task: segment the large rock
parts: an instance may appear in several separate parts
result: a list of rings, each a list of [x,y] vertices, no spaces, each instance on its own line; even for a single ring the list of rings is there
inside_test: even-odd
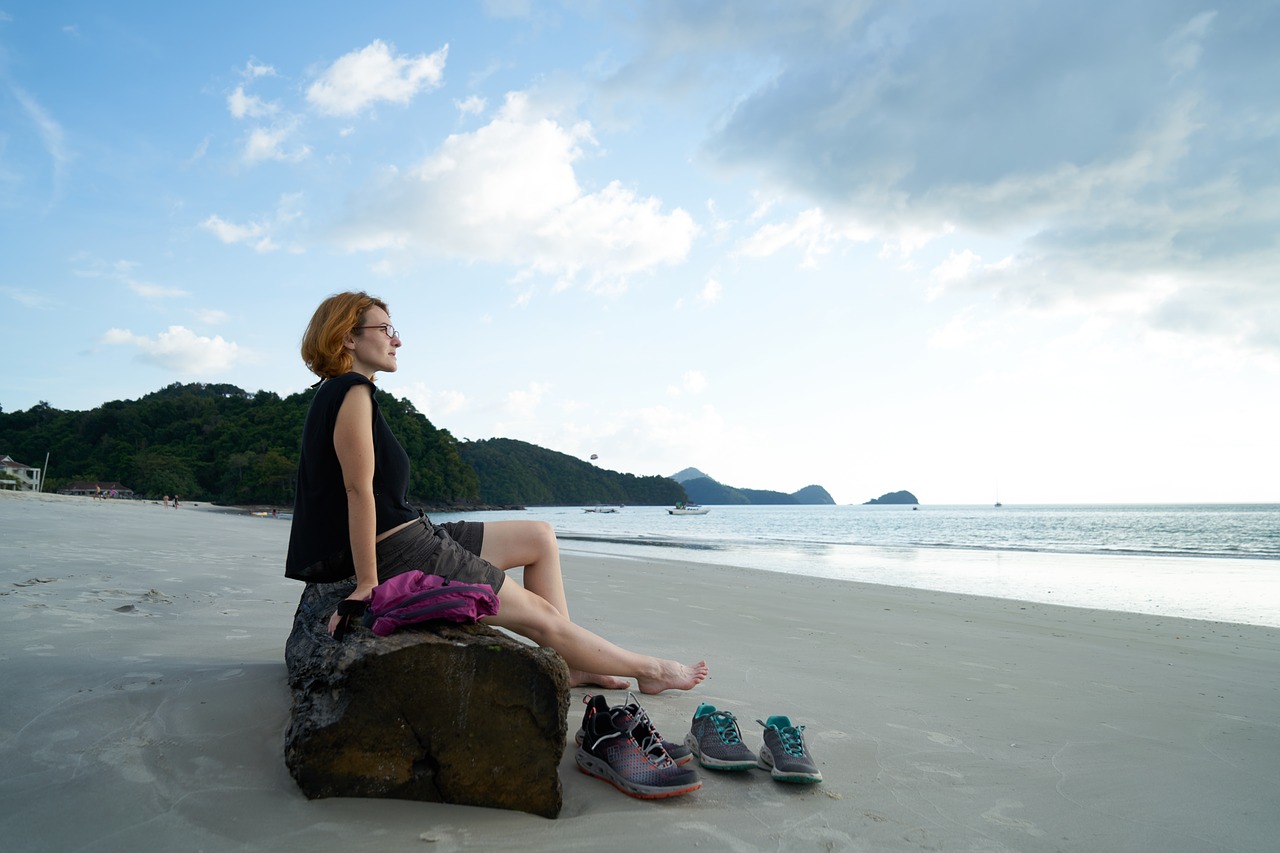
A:
[[[326,634],[327,617],[352,588],[349,584],[310,584],[304,591],[286,647],[286,660],[294,703],[285,745],[285,763],[307,797],[385,797],[513,809],[555,818],[562,805],[562,790],[557,770],[566,743],[569,670],[555,651],[526,645],[491,627],[439,623],[378,638],[365,628],[356,628],[340,643]]]

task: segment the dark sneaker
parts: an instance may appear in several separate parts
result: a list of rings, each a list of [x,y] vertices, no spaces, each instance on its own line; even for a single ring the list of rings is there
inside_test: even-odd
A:
[[[582,744],[576,751],[576,761],[581,771],[611,783],[624,793],[637,798],[648,799],[671,797],[694,791],[701,787],[701,783],[693,769],[679,767],[643,725],[639,716],[626,710],[624,705],[604,710],[598,709],[585,720]]]
[[[626,704],[613,707],[623,709],[640,719],[641,728],[636,729],[637,739],[643,744],[648,743],[651,749],[654,745],[659,745],[677,765],[684,765],[693,759],[693,755],[686,746],[664,740],[654,726],[646,711],[640,706],[633,693],[628,691]],[[599,694],[593,696],[588,694],[582,699],[587,706],[582,725],[575,735],[575,743],[580,747],[583,743],[587,722],[595,713],[611,710],[606,698]]]
[[[769,771],[774,779],[782,782],[811,783],[821,782],[823,778],[807,749],[803,736],[804,726],[794,726],[788,716],[769,716],[767,721],[757,720],[764,728],[764,745],[760,748],[758,766]]]
[[[713,705],[702,703],[695,712],[689,733],[685,738],[685,747],[696,756],[704,767],[717,770],[745,770],[756,766],[756,754],[743,743],[735,716],[729,711],[717,710]]]

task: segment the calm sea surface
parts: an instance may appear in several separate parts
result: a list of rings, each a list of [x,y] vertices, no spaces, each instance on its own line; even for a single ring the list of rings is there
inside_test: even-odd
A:
[[[624,507],[613,513],[585,512],[582,507],[537,507],[523,511],[431,516],[438,522],[464,517],[476,520],[541,519],[554,525],[564,551],[627,558],[662,558],[1078,606],[1280,626],[1280,504],[1253,505],[925,506],[917,510],[899,506],[712,507],[706,516],[670,516],[663,507]]]

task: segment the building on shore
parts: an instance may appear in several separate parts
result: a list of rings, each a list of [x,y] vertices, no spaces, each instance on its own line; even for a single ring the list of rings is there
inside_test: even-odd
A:
[[[0,488],[37,492],[41,490],[43,478],[41,469],[31,467],[16,461],[6,454],[0,454]]]
[[[118,482],[86,481],[75,481],[58,490],[58,494],[79,496],[120,498],[131,499],[135,496],[133,490],[127,488]]]

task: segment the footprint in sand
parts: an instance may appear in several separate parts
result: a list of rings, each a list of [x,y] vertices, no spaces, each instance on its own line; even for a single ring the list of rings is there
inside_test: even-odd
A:
[[[963,741],[959,739],[943,733],[917,729],[893,723],[886,724],[892,728],[919,733],[925,735],[927,739],[934,743],[945,746],[962,749],[967,748]]]
[[[1008,800],[998,800],[995,806],[982,814],[982,819],[999,826],[1020,830],[1033,837],[1042,837],[1046,833],[1031,822],[1004,814],[1005,809],[1024,809],[1024,804],[1018,801]]]

